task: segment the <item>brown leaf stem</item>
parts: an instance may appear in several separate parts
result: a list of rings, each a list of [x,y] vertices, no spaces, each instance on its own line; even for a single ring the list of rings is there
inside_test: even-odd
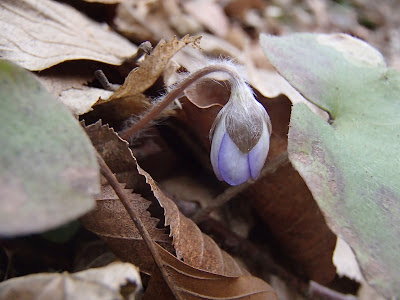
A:
[[[240,78],[240,76],[235,69],[224,64],[215,64],[213,65],[207,66],[191,74],[186,78],[175,86],[175,88],[168,93],[154,108],[149,111],[137,122],[131,127],[119,133],[120,137],[126,140],[133,136],[137,133],[142,129],[154,119],[171,103],[184,92],[184,90],[199,79],[211,73],[219,72],[223,72],[229,75],[234,79]]]
[[[156,264],[160,270],[163,278],[169,287],[176,299],[182,299],[176,289],[174,284],[168,275],[167,271],[159,253],[157,250],[156,246],[152,240],[150,235],[128,199],[126,192],[120,185],[118,181],[104,160],[98,152],[97,154],[97,159],[99,163],[101,170],[102,175],[105,177],[119,198],[121,202],[124,206],[135,225],[142,236],[149,250],[153,257]]]
[[[229,187],[211,201],[210,201],[209,205],[200,210],[193,216],[192,220],[196,223],[198,223],[205,219],[212,211],[220,207],[226,203],[230,200],[235,196],[247,189],[251,185],[256,181],[248,181],[240,185]],[[288,162],[288,155],[286,151],[268,163],[263,169],[261,173],[259,178],[261,178],[267,174],[273,173],[281,166]]]

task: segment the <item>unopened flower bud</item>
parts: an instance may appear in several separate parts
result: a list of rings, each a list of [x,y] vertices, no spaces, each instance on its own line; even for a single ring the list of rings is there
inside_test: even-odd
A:
[[[221,110],[217,116],[210,132],[210,138],[212,143],[210,157],[214,171],[218,179],[226,181],[230,185],[238,185],[244,183],[250,178],[257,179],[266,160],[269,149],[271,129],[271,125],[269,116],[264,108],[255,98],[250,88],[243,80],[236,79],[232,83],[231,95],[229,101]]]

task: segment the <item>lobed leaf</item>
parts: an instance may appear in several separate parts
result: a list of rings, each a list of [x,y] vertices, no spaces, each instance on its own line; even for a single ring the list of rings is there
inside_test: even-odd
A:
[[[0,155],[0,235],[7,236],[35,233],[51,229],[74,219],[92,209],[94,202],[92,198],[99,188],[99,172],[94,150],[88,138],[78,123],[61,103],[54,99],[29,72],[5,60],[0,60],[0,124],[1,128],[0,137],[2,144]]]
[[[327,111],[331,117],[330,124],[314,114],[303,104],[295,105],[292,112],[289,135],[289,158],[304,179],[334,232],[345,240],[354,250],[363,272],[368,282],[387,298],[400,297],[400,223],[400,175],[399,171],[400,165],[400,126],[398,114],[400,110],[400,75],[397,71],[387,68],[381,54],[363,41],[341,34],[328,35],[320,34],[294,34],[285,37],[261,36],[261,42],[265,54],[278,71],[301,93],[310,101]]]

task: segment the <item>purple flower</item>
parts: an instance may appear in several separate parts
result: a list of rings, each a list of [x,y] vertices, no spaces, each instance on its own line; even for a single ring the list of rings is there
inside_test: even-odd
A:
[[[234,186],[244,183],[250,178],[257,179],[266,160],[269,149],[271,126],[270,119],[265,109],[255,98],[249,86],[245,82],[241,82],[232,86],[231,96],[228,102],[221,110],[217,116],[210,132],[210,136],[212,143],[210,157],[214,171],[218,179]]]

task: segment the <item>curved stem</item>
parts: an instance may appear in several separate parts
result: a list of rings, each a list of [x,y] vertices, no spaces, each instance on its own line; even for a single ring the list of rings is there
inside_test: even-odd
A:
[[[137,122],[131,127],[118,134],[120,135],[120,137],[126,140],[133,136],[142,129],[150,122],[154,119],[171,103],[184,92],[184,90],[196,81],[201,78],[211,73],[222,72],[226,73],[231,76],[231,82],[234,83],[238,81],[242,81],[241,77],[235,68],[227,64],[219,63],[221,64],[216,64],[205,67],[191,74],[177,85],[174,89],[167,94],[161,102],[157,104],[154,108],[149,111]]]

